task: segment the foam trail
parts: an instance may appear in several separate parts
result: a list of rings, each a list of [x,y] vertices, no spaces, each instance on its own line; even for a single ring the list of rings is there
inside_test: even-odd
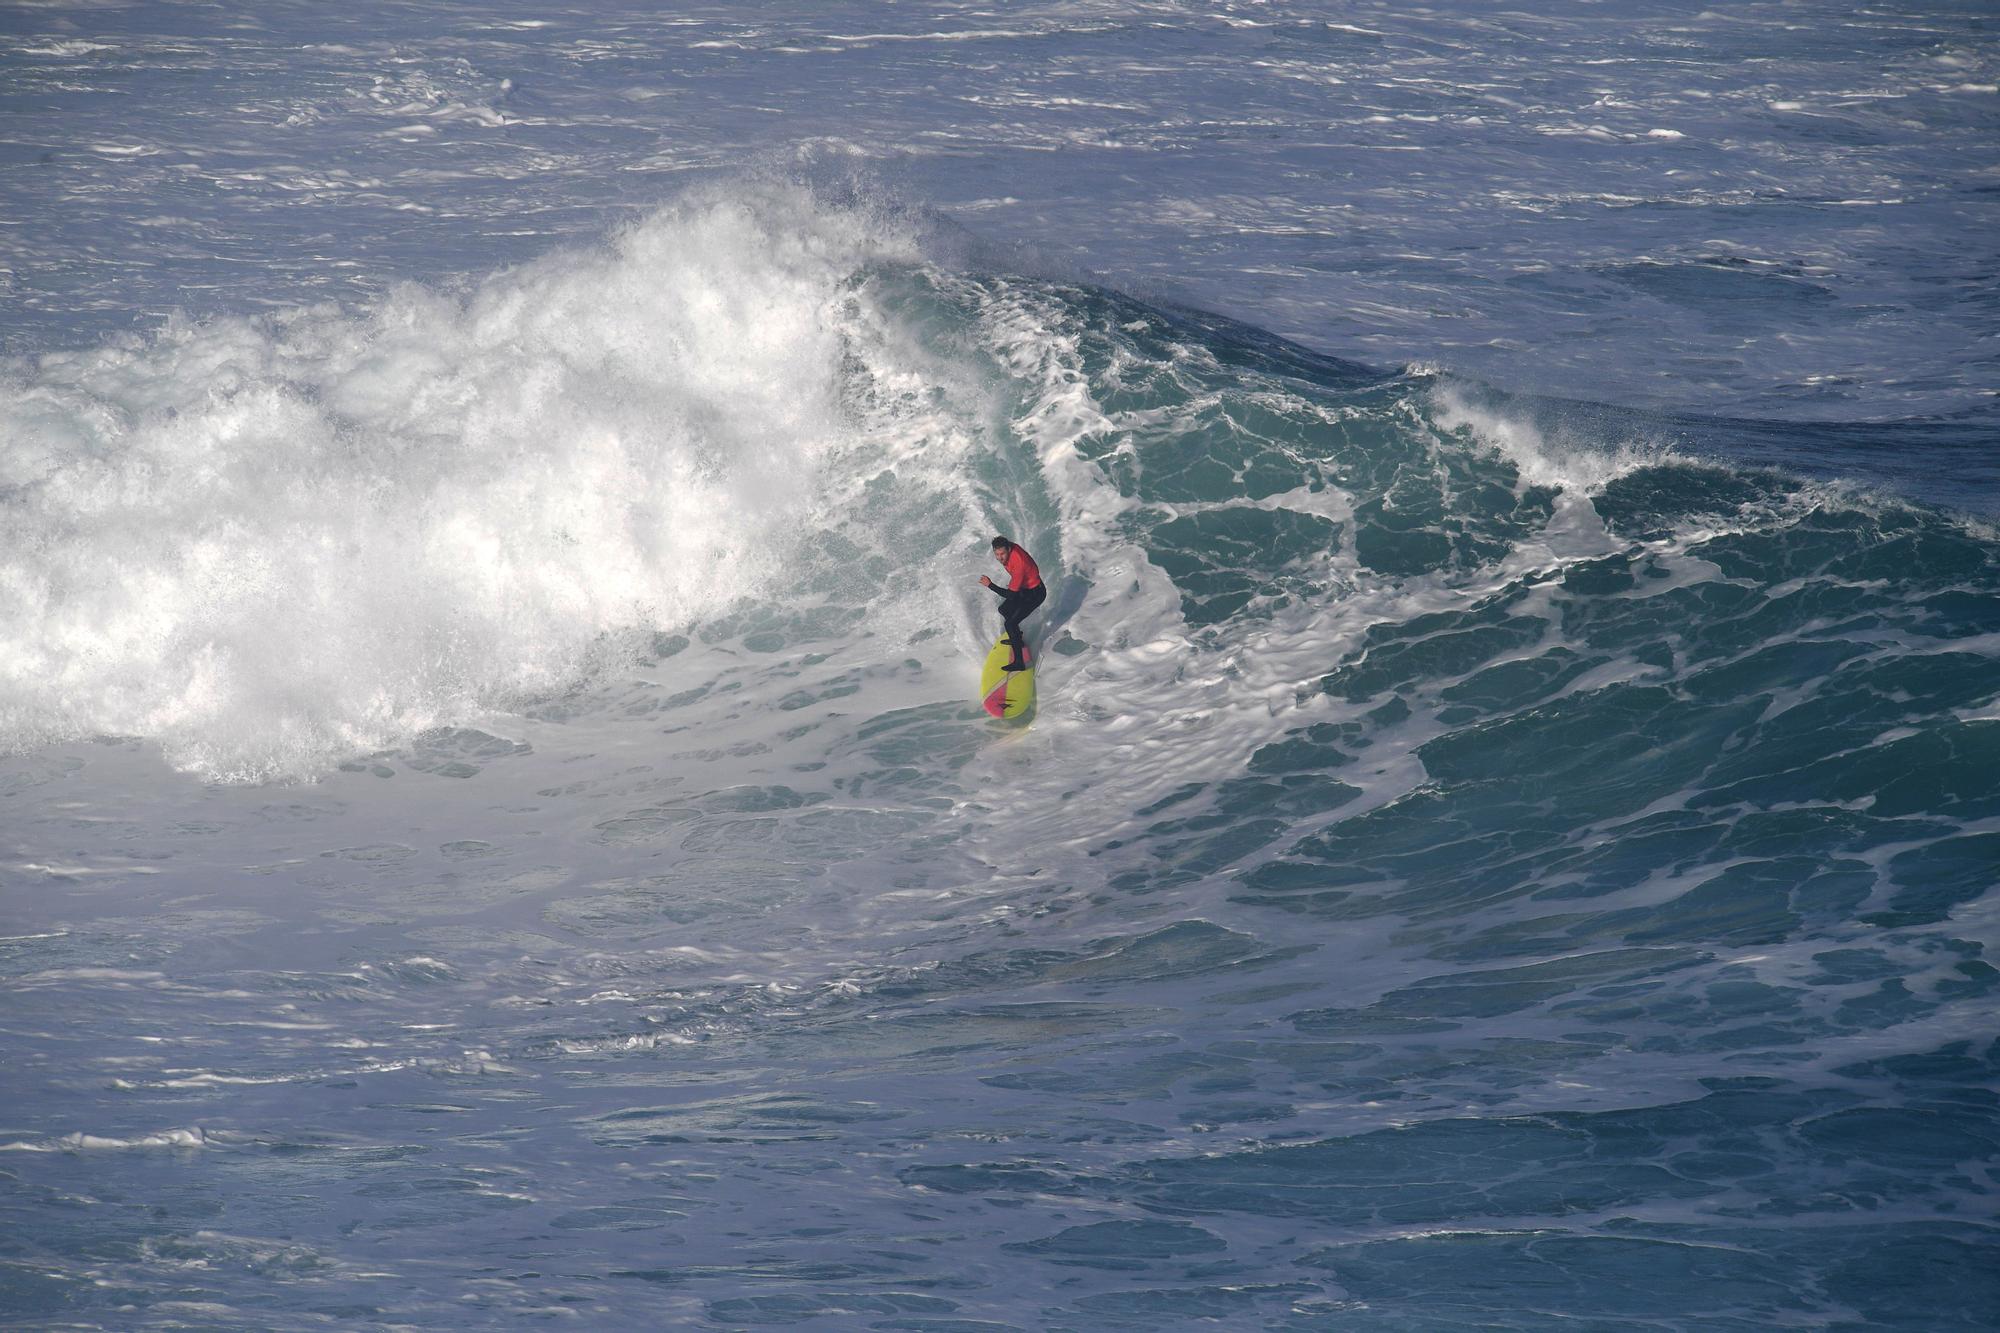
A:
[[[630,627],[673,628],[766,585],[813,498],[822,463],[854,438],[840,402],[847,284],[864,263],[909,253],[908,241],[864,212],[824,209],[802,191],[778,187],[702,193],[651,216],[596,251],[568,252],[490,277],[462,295],[405,287],[362,316],[320,306],[269,318],[173,324],[152,342],[13,363],[0,384],[0,501],[14,538],[0,558],[0,745],[14,750],[89,733],[157,738],[176,767],[222,779],[314,774],[339,754],[369,749],[523,694],[562,686],[587,668],[600,636]]]

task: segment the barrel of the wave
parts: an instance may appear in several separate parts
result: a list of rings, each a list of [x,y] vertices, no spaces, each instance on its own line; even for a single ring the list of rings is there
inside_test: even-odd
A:
[[[981,697],[988,714],[1006,721],[1024,718],[1033,707],[1035,692],[1032,658],[1022,625],[1047,597],[1038,566],[1028,552],[1004,536],[996,536],[992,542],[992,557],[1008,572],[1008,584],[1004,588],[983,575],[981,584],[999,595],[1004,630],[988,654],[982,670]]]

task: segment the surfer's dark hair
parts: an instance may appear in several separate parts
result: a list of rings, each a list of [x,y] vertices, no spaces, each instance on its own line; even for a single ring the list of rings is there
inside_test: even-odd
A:
[[[1004,536],[995,536],[992,540],[992,548],[996,550],[1005,550],[1013,547],[1014,543]]]

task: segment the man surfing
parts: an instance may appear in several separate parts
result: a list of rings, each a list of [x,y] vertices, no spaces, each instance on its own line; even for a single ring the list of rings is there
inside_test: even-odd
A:
[[[992,539],[992,557],[1003,565],[1011,579],[1009,585],[1003,589],[987,576],[981,576],[980,583],[1002,597],[999,607],[1013,659],[1002,669],[1010,672],[1024,670],[1027,666],[1021,622],[1042,604],[1046,595],[1036,562],[1024,549],[1000,535]]]

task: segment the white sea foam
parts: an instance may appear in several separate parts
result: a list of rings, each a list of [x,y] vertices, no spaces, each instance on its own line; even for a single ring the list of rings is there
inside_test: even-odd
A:
[[[81,1132],[43,1139],[0,1143],[0,1152],[14,1151],[40,1153],[65,1152],[73,1153],[160,1149],[184,1149],[207,1147],[211,1141],[210,1135],[199,1126],[128,1136],[97,1135]]]
[[[106,733],[157,738],[176,766],[216,779],[312,774],[330,761],[576,678],[610,632],[681,626],[769,583],[815,499],[823,462],[855,439],[841,401],[851,280],[865,263],[911,254],[907,238],[864,211],[822,208],[801,190],[740,188],[697,195],[626,229],[601,248],[563,252],[456,293],[404,287],[363,315],[316,307],[269,318],[174,324],[151,342],[9,364],[0,387],[0,496],[12,537],[0,558],[0,746],[18,749],[65,736]]]
[[[1671,452],[1642,438],[1608,441],[1600,437],[1583,438],[1562,433],[1552,434],[1517,412],[1493,407],[1476,400],[1466,386],[1444,381],[1432,392],[1434,419],[1447,430],[1467,429],[1478,442],[1500,452],[1516,465],[1524,483],[1589,493],[1636,469],[1675,459]]]

